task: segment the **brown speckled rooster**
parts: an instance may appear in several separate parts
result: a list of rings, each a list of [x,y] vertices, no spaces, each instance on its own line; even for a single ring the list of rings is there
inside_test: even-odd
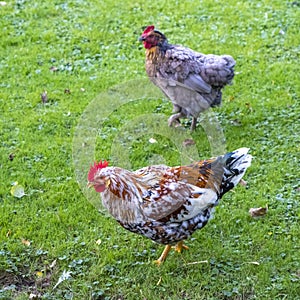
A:
[[[238,184],[251,162],[251,157],[248,153],[249,148],[241,148],[219,157],[197,162],[188,166],[169,167],[164,165],[149,166],[133,172],[117,167],[108,167],[107,161],[96,163],[91,166],[88,176],[89,186],[93,186],[97,192],[102,193],[102,203],[109,212],[125,229],[145,236],[158,243],[166,245],[162,254],[156,262],[160,264],[165,260],[172,245],[176,245],[175,250],[179,252],[186,247],[183,243],[194,231],[205,226],[210,218],[215,207],[224,194]]]
[[[206,55],[182,46],[169,44],[164,34],[156,30],[154,26],[148,26],[141,35],[140,39],[143,43],[146,50],[146,72],[151,81],[160,88],[173,103],[173,111],[175,114],[170,117],[168,122],[170,127],[175,122],[179,123],[179,118],[193,116],[192,120],[191,131],[196,128],[197,119],[200,113],[207,109],[221,104],[222,96],[221,90],[225,85],[230,84],[234,76],[234,71],[235,61],[231,56],[227,55],[220,56],[211,54]]]

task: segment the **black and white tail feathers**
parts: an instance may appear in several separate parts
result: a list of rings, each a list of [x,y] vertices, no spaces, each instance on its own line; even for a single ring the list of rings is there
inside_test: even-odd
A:
[[[222,159],[224,166],[224,170],[223,179],[221,185],[220,196],[221,196],[228,191],[238,184],[244,175],[247,169],[251,165],[252,155],[248,154],[249,148],[240,148],[236,150],[228,153],[223,156]]]

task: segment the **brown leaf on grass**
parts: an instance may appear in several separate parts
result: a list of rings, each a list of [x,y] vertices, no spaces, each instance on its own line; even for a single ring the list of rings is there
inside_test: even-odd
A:
[[[6,233],[6,236],[7,238],[11,235],[12,231],[11,230],[7,230],[9,231]]]
[[[65,94],[71,94],[71,93],[70,89],[66,88],[64,91]]]
[[[183,142],[183,146],[185,147],[190,146],[195,144],[195,141],[192,139],[185,139]]]
[[[29,245],[31,244],[29,240],[23,239],[21,240],[22,244],[23,244],[27,246],[31,246]]]
[[[268,207],[266,204],[266,207],[252,208],[250,208],[249,213],[251,217],[255,218],[264,216],[267,212],[268,211]]]

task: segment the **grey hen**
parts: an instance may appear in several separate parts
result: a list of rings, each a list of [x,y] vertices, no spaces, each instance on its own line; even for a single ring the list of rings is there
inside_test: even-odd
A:
[[[169,44],[166,37],[153,26],[148,26],[141,35],[140,39],[143,43],[146,50],[146,71],[148,76],[153,83],[160,88],[173,104],[173,110],[174,114],[170,117],[168,122],[170,127],[175,122],[180,122],[179,119],[185,117],[192,117],[192,121],[191,130],[196,129],[197,119],[200,113],[207,109],[221,104],[222,96],[222,89],[225,85],[230,84],[234,76],[234,71],[235,61],[230,55],[224,55],[220,56],[211,54],[206,55],[182,46]]]

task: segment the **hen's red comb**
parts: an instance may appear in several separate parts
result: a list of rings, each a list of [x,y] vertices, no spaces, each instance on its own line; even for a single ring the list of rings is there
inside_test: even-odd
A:
[[[149,25],[151,26],[147,26],[146,28],[143,32],[143,34],[146,34],[154,30],[155,28],[155,26],[153,25]]]
[[[108,166],[108,162],[104,160],[105,161],[100,160],[99,163],[95,162],[94,161],[94,165],[91,165],[88,175],[88,181],[93,181],[94,179],[94,177],[98,170],[104,168]]]

